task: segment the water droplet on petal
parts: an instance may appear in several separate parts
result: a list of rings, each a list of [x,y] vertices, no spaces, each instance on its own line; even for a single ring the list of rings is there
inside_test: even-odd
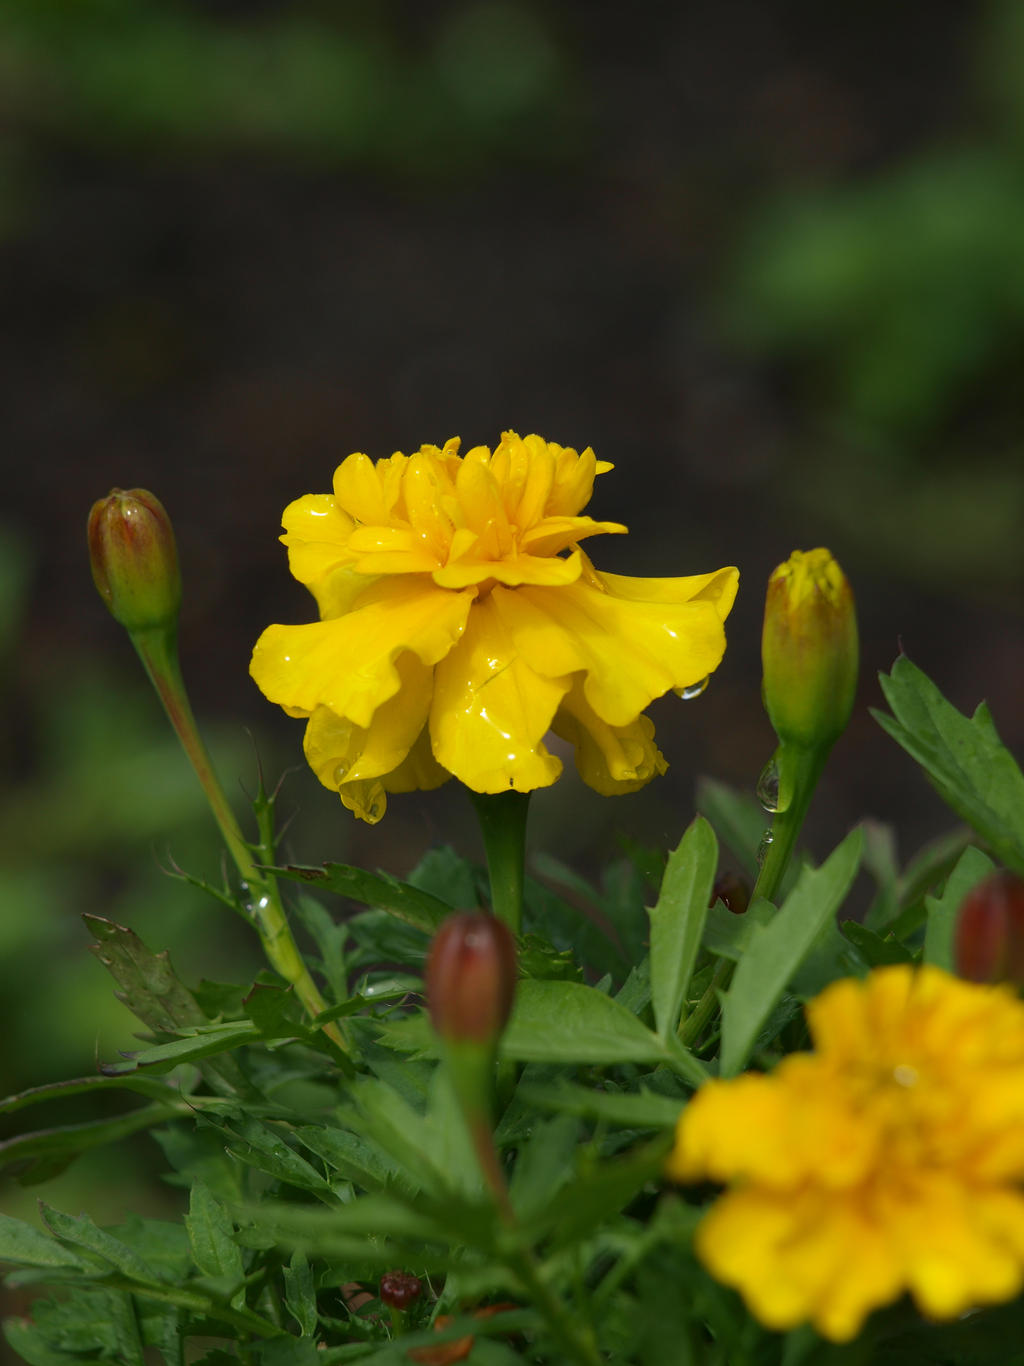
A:
[[[344,782],[349,771],[349,765],[344,763],[339,763],[335,768],[333,774],[333,781],[340,786]]]
[[[779,792],[780,778],[778,766],[774,757],[766,764],[759,777],[756,789],[756,795],[763,808],[770,813],[776,813],[780,811]]]
[[[769,828],[764,832],[757,851],[757,862],[759,867],[762,866],[771,846],[774,841],[774,834],[773,830]]]
[[[682,700],[691,700],[701,695],[707,688],[710,680],[709,675],[692,684],[680,689],[678,694]]]

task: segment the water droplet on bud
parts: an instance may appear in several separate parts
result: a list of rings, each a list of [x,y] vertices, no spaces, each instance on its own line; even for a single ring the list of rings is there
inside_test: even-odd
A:
[[[770,813],[777,813],[782,809],[779,800],[779,792],[780,778],[778,766],[774,757],[766,764],[759,777],[756,789],[756,795],[763,808]]]
[[[682,700],[691,700],[701,695],[707,688],[710,680],[708,675],[692,684],[680,689],[678,694]]]

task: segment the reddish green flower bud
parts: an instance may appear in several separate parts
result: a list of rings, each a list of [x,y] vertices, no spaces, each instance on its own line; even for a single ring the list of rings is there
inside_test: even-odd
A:
[[[955,931],[954,954],[955,970],[960,977],[970,981],[984,983],[1010,982],[1024,987],[1024,881],[1010,872],[999,872],[985,879],[968,894],[959,909]]]
[[[513,1003],[517,972],[515,940],[504,922],[484,912],[462,912],[449,916],[435,935],[426,965],[426,992],[429,1011],[435,1029],[441,1038],[450,1043],[495,1044],[508,1021]]]
[[[88,520],[88,540],[94,583],[115,619],[130,632],[175,627],[181,600],[181,584],[173,529],[164,507],[152,493],[141,489],[126,491],[116,489],[93,505]]]
[[[853,594],[843,572],[828,550],[820,548],[806,552],[796,551],[772,573],[768,583],[762,639],[763,693],[766,710],[780,740],[813,749],[830,747],[845,728],[852,710],[858,674],[858,634]]]
[[[379,1293],[381,1301],[394,1309],[405,1310],[422,1294],[422,1281],[412,1273],[400,1270],[385,1272],[380,1278]]]

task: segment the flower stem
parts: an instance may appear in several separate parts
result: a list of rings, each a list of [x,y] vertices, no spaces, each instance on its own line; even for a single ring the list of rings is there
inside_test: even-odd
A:
[[[774,814],[758,876],[750,898],[751,907],[758,898],[774,902],[781,886],[828,752],[828,748],[807,748],[785,745],[780,747],[777,757],[784,770],[785,784],[782,788],[789,798],[785,809]],[[719,960],[711,980],[692,1011],[680,1020],[678,1035],[684,1046],[691,1047],[701,1038],[718,1008],[720,993],[727,989],[735,969],[735,962],[724,958]]]
[[[483,794],[470,791],[480,824],[487,858],[493,911],[515,935],[521,932],[523,902],[526,828],[530,794],[512,791],[495,794]]]
[[[175,629],[159,629],[131,632],[130,637],[199,781],[229,851],[252,898],[248,908],[270,965],[291,985],[311,1018],[328,1009],[304,962],[289,927],[277,882],[258,868],[215,773],[207,750],[200,736],[181,673]],[[344,1040],[335,1021],[323,1025],[324,1032],[340,1050],[346,1051]]]

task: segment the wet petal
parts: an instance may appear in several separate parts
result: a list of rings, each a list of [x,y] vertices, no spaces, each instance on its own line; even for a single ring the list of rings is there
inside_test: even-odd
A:
[[[377,581],[357,601],[357,605],[343,618],[298,626],[271,625],[260,638],[252,655],[251,674],[266,696],[296,714],[310,715],[321,703],[339,716],[367,728],[375,711],[397,692],[402,682],[394,661],[403,650],[411,651],[430,667],[445,657],[463,631],[473,598],[472,589],[456,594],[436,588],[428,578],[405,576]]]
[[[610,727],[588,706],[578,679],[562,702],[553,723],[554,731],[574,745],[576,765],[585,783],[603,795],[615,795],[636,791],[657,775],[667,771],[667,763],[654,742],[654,725],[646,715],[639,716],[634,722],[622,727]]]
[[[584,690],[588,704],[609,725],[622,726],[634,721],[651,701],[671,689],[689,686],[709,675],[719,665],[726,645],[722,622],[713,604],[702,600],[677,604],[636,602],[611,596],[581,581],[558,590],[526,585],[512,593],[497,587],[493,595],[520,654],[539,673],[551,676],[585,672]]]
[[[461,641],[437,667],[430,724],[434,753],[439,763],[476,792],[527,791],[554,782],[561,770],[561,763],[541,743],[570,680],[542,677],[517,656],[489,597],[475,606]]]

